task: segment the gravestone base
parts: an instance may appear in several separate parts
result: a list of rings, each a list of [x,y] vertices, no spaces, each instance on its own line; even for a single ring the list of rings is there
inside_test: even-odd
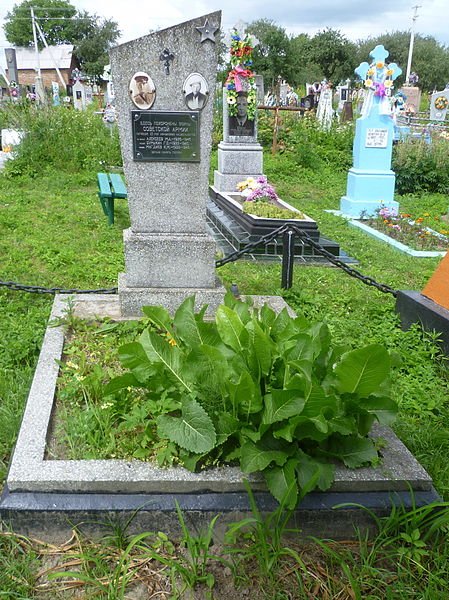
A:
[[[142,307],[148,305],[159,305],[165,307],[173,315],[182,302],[187,298],[195,294],[197,311],[204,304],[209,305],[205,315],[212,317],[223,300],[226,290],[222,285],[220,280],[216,278],[214,287],[203,288],[195,287],[153,287],[155,288],[146,287],[128,286],[127,274],[121,273],[118,278],[118,287],[120,303],[120,313],[121,317],[143,317]]]
[[[393,171],[364,171],[355,168],[351,168],[348,173],[347,194],[341,198],[340,205],[340,211],[344,214],[353,217],[360,218],[362,212],[367,216],[374,215],[376,210],[384,207],[393,208],[399,212],[399,203],[393,200],[388,200],[394,196],[395,174]]]
[[[214,187],[220,191],[235,191],[238,183],[245,181],[248,177],[252,177],[256,178],[262,175],[263,165],[263,150],[261,145],[257,143],[229,142],[221,141],[218,146],[218,169],[214,173]]]
[[[126,271],[127,275],[127,285],[131,287],[196,288],[211,288],[215,287],[216,274],[214,264],[216,247],[214,242],[207,233],[160,233],[136,232],[128,229],[123,232]]]

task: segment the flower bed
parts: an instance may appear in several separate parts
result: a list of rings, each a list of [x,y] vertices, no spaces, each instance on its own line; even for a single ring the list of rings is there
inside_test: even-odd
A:
[[[449,230],[445,229],[434,230],[433,227],[440,222],[440,218],[431,216],[429,212],[424,212],[421,217],[414,217],[409,213],[397,214],[395,210],[391,208],[382,208],[377,213],[377,215],[363,220],[363,224],[368,226],[398,242],[407,246],[416,251],[429,251],[434,252],[447,251],[449,240],[447,236],[449,234]]]

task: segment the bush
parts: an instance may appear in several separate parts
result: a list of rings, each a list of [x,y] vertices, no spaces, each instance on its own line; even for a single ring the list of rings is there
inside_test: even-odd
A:
[[[449,142],[442,138],[434,137],[430,144],[421,139],[408,138],[394,147],[393,154],[392,168],[396,174],[396,193],[403,194],[426,191],[434,193],[444,193],[448,191],[449,185]]]
[[[111,134],[109,128],[105,127],[100,115],[96,114],[91,110],[81,111],[70,109],[64,106],[55,106],[41,107],[22,103],[17,105],[9,103],[0,110],[0,122],[3,127],[10,127],[27,132],[26,136],[16,150],[16,158],[6,163],[6,174],[10,176],[23,175],[34,176],[49,170],[72,172],[103,169],[105,165],[121,166],[121,158],[117,128]]]
[[[313,114],[301,117],[297,114],[280,113],[277,140],[277,152],[288,154],[297,167],[301,167],[314,171],[329,166],[339,171],[346,170],[352,166],[353,125],[349,123],[341,125],[336,123],[328,132],[321,129]],[[273,138],[274,115],[259,111],[258,138],[265,147],[271,147]]]

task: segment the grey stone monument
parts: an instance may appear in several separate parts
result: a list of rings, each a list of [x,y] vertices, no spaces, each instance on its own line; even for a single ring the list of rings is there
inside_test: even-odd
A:
[[[432,93],[430,105],[430,119],[437,121],[445,121],[449,104],[449,88],[444,90]],[[447,101],[445,103],[444,99]]]
[[[249,177],[257,177],[262,175],[263,165],[263,148],[257,141],[257,116],[252,120],[246,120],[244,124],[240,125],[237,117],[229,116],[226,88],[223,88],[223,139],[218,146],[218,168],[214,173],[214,188],[219,191],[226,192],[235,192],[238,183],[245,180]]]
[[[217,44],[222,12],[218,11],[118,46],[111,50],[111,67],[116,99],[116,107],[124,169],[128,192],[131,227],[124,231],[125,273],[119,275],[119,295],[122,316],[141,316],[141,306],[152,304],[162,305],[172,312],[187,297],[195,293],[198,305],[208,303],[210,313],[221,303],[225,292],[215,275],[215,244],[206,231],[206,210],[217,60]],[[185,101],[185,81],[193,74],[200,75],[207,84],[208,97],[201,110],[190,110]],[[145,96],[145,111],[138,106],[142,92]],[[138,86],[132,81],[144,84],[148,89]]]
[[[7,65],[8,74],[8,78],[10,82],[14,82],[19,85],[18,74],[17,64],[16,57],[16,52],[15,48],[5,48],[5,53]]]

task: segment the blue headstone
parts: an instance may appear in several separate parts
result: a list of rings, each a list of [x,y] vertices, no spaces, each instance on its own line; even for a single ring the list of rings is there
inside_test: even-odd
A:
[[[369,64],[363,61],[354,72],[363,80],[368,92],[362,110],[362,116],[356,121],[356,130],[353,147],[353,167],[348,171],[347,190],[346,195],[341,198],[340,209],[343,214],[359,218],[363,212],[366,216],[374,214],[377,209],[383,206],[399,208],[398,203],[393,200],[394,195],[395,175],[391,168],[392,145],[394,134],[394,127],[389,99],[394,81],[403,71],[394,63],[386,64],[385,60],[389,54],[382,45],[377,45],[370,54],[373,61]]]

